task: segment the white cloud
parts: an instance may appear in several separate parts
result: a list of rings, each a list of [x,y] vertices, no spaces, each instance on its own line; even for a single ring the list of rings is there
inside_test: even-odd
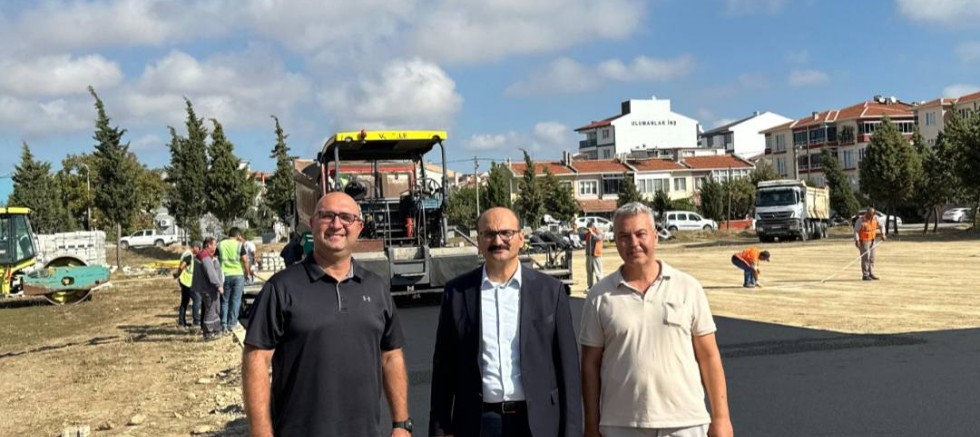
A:
[[[803,49],[787,52],[785,56],[786,61],[791,64],[802,65],[806,65],[809,61],[809,55],[807,50]]]
[[[35,8],[24,11],[0,31],[0,38],[8,43],[2,50],[18,52],[24,54],[60,52],[97,47],[157,45],[226,33],[238,20],[234,16],[237,10],[236,3],[229,0],[202,2],[187,0],[130,0],[81,2],[50,0],[36,3]]]
[[[765,73],[745,73],[738,76],[738,85],[745,90],[751,90],[767,88],[770,86],[770,79]]]
[[[446,129],[463,105],[463,98],[455,91],[455,82],[437,65],[417,59],[393,61],[380,71],[370,75],[363,76],[355,83],[349,83],[321,91],[318,96],[321,105],[333,118],[340,128],[374,129],[385,128],[416,128],[430,126]]]
[[[789,76],[788,81],[791,86],[810,86],[819,85],[828,82],[829,76],[824,72],[817,70],[793,70]]]
[[[520,147],[517,140],[517,134],[513,132],[509,132],[504,134],[474,134],[469,138],[462,142],[462,149],[476,152],[481,151],[512,150],[516,147]],[[509,145],[511,147],[504,147]]]
[[[600,78],[594,69],[568,58],[562,57],[551,62],[548,66],[541,70],[533,72],[528,78],[510,85],[505,89],[504,94],[510,96],[526,96],[556,94],[566,94],[586,92],[594,90],[600,86]]]
[[[0,126],[16,127],[18,133],[27,137],[44,137],[94,128],[94,111],[91,100],[85,100],[81,98],[42,100],[27,100],[11,96],[0,96]]]
[[[762,14],[775,14],[782,10],[784,4],[784,0],[724,0],[726,13],[730,15],[735,15],[739,16],[743,15]]]
[[[55,56],[44,56],[28,59],[9,59],[0,60],[0,91],[22,96],[50,96],[80,94],[86,94],[89,84],[98,88],[116,86],[123,78],[122,73],[117,65],[100,55],[92,55],[74,58],[68,55],[59,55]]]
[[[942,92],[942,96],[954,98],[960,97],[969,94],[980,91],[980,86],[968,84],[952,84],[944,88]]]
[[[451,0],[439,0],[418,16],[418,24],[412,27],[410,39],[413,51],[428,59],[451,62],[492,62],[512,55],[552,52],[590,41],[612,39],[624,39],[640,30],[647,3],[640,0],[545,0],[541,1],[493,0],[478,2],[463,2]]]
[[[130,147],[130,151],[136,152],[151,151],[167,147],[165,142],[159,136],[151,134],[146,134],[131,142]]]
[[[667,81],[685,76],[692,71],[696,63],[692,55],[683,55],[673,59],[655,59],[643,56],[637,57],[629,65],[618,59],[605,60],[593,67],[566,57],[559,58],[551,62],[544,68],[533,72],[526,78],[510,85],[506,88],[504,94],[508,96],[527,96],[557,94],[570,94],[588,92],[600,88],[606,80],[629,82],[652,81]]]
[[[638,57],[628,66],[618,59],[608,60],[599,64],[597,68],[598,72],[607,78],[626,82],[639,81],[666,81],[687,75],[692,71],[695,65],[694,57],[690,55],[684,55],[674,59],[654,59],[643,56]]]
[[[270,112],[285,117],[296,105],[309,99],[312,88],[310,80],[301,74],[289,72],[278,58],[268,50],[260,47],[253,47],[239,53],[218,55],[201,61],[183,52],[175,51],[148,65],[142,74],[121,96],[125,106],[124,111],[135,123],[144,118],[171,124],[181,124],[185,117],[184,97],[190,99],[199,117],[215,117],[228,128],[252,123],[267,123]]]
[[[972,41],[970,42],[966,42],[959,44],[955,50],[955,52],[961,61],[968,63],[980,61],[980,41]]]
[[[728,118],[724,118],[716,120],[712,123],[712,128],[717,128],[717,127],[731,123],[737,120],[738,119]]]
[[[570,147],[572,143],[572,131],[564,124],[557,122],[540,122],[534,125],[532,132],[533,146],[538,145],[543,148],[554,149],[562,149]]]
[[[896,0],[899,13],[904,16],[914,21],[943,25],[962,26],[975,26],[980,20],[980,0]]]

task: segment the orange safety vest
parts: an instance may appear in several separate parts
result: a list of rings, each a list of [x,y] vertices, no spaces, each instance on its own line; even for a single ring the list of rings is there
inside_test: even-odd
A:
[[[741,252],[736,254],[736,258],[737,257],[742,260],[750,266],[754,266],[758,264],[761,251],[760,249],[753,247],[744,250]]]
[[[587,235],[587,241],[590,245],[594,243],[592,256],[596,257],[600,257],[602,254],[602,239],[595,238],[595,234],[592,232],[598,232],[598,229],[593,227]]]
[[[876,217],[874,217],[870,220],[866,220],[862,217],[862,224],[860,229],[858,232],[859,239],[862,241],[873,241],[878,233],[878,222]]]

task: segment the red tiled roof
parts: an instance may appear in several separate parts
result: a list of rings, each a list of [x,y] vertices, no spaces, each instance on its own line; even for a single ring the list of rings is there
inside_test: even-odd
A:
[[[534,162],[534,170],[536,175],[543,175],[545,172],[545,168],[548,168],[553,175],[566,174],[573,174],[572,170],[558,162]],[[511,163],[511,171],[516,175],[522,175],[526,169],[526,165],[523,161],[519,163]]]
[[[617,201],[614,199],[588,199],[584,200],[576,200],[584,213],[607,212],[612,212],[616,210],[617,206]]]
[[[615,160],[573,160],[570,165],[577,173],[621,173],[628,172],[630,169],[620,162]]]
[[[612,121],[622,116],[623,115],[617,115],[598,121],[594,121],[587,125],[579,128],[575,129],[576,132],[611,125],[611,121]]]
[[[724,155],[722,156],[706,156],[685,158],[683,162],[688,167],[692,169],[717,169],[740,168],[751,168],[751,164],[731,155]]]
[[[976,92],[974,93],[968,94],[955,99],[955,102],[958,104],[971,102],[976,100],[980,100],[980,92]]]
[[[629,161],[628,164],[640,171],[661,171],[682,170],[686,168],[675,161],[666,159],[647,159],[643,160]]]
[[[787,129],[800,130],[813,125],[821,125],[825,123],[834,123],[846,120],[888,117],[892,118],[913,117],[913,106],[903,102],[890,103],[892,102],[881,103],[872,100],[859,103],[840,109],[828,110],[795,120],[791,122],[762,131],[764,133],[771,133]]]

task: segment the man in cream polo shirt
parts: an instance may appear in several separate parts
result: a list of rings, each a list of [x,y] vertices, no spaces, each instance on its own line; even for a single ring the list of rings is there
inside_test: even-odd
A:
[[[651,209],[636,202],[619,207],[614,216],[614,238],[623,266],[590,289],[583,308],[581,333],[583,397],[585,414],[585,436],[590,437],[651,437],[732,437],[733,433],[728,406],[725,376],[714,333],[716,329],[704,291],[696,279],[655,258],[657,234]],[[710,415],[704,404],[705,388],[711,407]]]

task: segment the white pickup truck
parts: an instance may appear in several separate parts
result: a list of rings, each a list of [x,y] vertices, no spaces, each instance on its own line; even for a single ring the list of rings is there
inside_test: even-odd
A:
[[[152,246],[163,247],[179,242],[178,236],[174,234],[164,234],[151,229],[139,230],[128,236],[121,237],[119,244],[121,248],[126,249],[130,247],[143,247]]]

